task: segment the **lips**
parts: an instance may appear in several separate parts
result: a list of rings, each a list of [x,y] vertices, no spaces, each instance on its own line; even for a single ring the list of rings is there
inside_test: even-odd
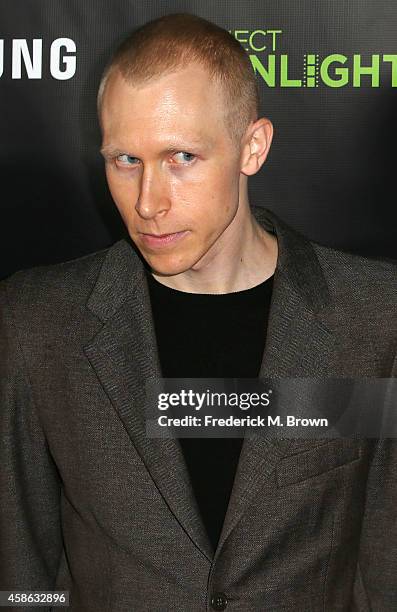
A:
[[[141,233],[141,238],[143,242],[147,245],[151,247],[162,247],[167,245],[172,244],[180,240],[186,236],[189,232],[188,230],[166,234],[149,234]]]
[[[143,233],[143,235],[147,236],[151,236],[157,238],[164,238],[168,236],[171,236],[179,232],[172,232],[174,233],[157,234]]]

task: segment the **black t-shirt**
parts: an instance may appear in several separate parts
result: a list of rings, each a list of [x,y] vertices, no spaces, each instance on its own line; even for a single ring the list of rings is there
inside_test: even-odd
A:
[[[258,376],[263,355],[273,282],[273,277],[250,289],[226,294],[194,294],[170,288],[158,282],[148,271],[147,275],[162,374],[166,378],[254,378]],[[203,521],[215,551],[222,527],[230,496],[243,440],[242,438],[179,438],[180,443]]]

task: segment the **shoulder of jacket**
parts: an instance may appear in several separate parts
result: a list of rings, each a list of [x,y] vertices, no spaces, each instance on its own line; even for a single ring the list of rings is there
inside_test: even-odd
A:
[[[94,284],[108,253],[115,245],[111,246],[83,256],[54,264],[36,266],[28,269],[20,270],[0,282],[0,298],[7,301],[13,310],[26,307],[33,307],[39,305],[44,307],[48,305],[54,307],[57,303],[82,301],[87,298]]]
[[[331,292],[339,296],[344,296],[353,302],[362,301],[379,308],[383,305],[387,307],[397,307],[397,260],[364,256],[324,246],[317,243],[311,242]]]
[[[325,246],[315,242],[310,242],[320,260],[325,263],[330,265],[334,268],[341,267],[350,269],[354,271],[374,277],[395,275],[397,270],[397,259],[379,257],[365,256],[343,250]]]

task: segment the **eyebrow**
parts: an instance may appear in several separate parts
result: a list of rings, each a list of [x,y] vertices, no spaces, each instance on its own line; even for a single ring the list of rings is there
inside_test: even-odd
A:
[[[100,152],[101,154],[105,159],[109,159],[125,153],[125,151],[123,151],[110,145],[106,145],[106,146],[100,148]]]
[[[197,147],[201,147],[212,148],[213,141],[211,140],[206,143],[199,139],[192,139],[188,142],[171,141],[165,144],[165,147],[162,153],[166,153],[173,152],[194,150]],[[128,149],[132,150],[131,146],[123,150],[111,144],[109,144],[100,148],[100,152],[102,156],[106,159],[110,159],[118,156],[124,154],[128,153]]]

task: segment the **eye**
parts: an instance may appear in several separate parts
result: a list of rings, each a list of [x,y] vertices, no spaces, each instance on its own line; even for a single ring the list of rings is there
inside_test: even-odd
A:
[[[121,166],[131,166],[136,165],[140,161],[138,158],[131,156],[127,154],[121,154],[116,157],[116,163],[117,163]]]
[[[172,157],[177,160],[178,163],[186,165],[190,163],[196,159],[195,155],[188,152],[182,151],[175,153]]]

